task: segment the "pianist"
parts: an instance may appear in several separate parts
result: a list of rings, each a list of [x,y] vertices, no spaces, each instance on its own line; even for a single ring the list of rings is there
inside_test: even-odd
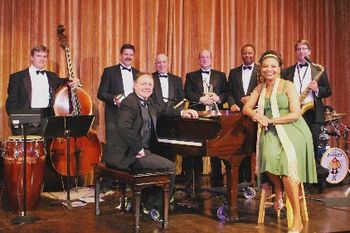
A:
[[[170,178],[171,182],[170,192],[174,191],[175,169],[175,165],[172,161],[168,160],[161,156],[152,153],[151,143],[151,139],[155,137],[155,130],[157,122],[157,117],[161,115],[172,116],[180,116],[188,118],[198,118],[197,112],[191,109],[182,111],[165,106],[155,105],[150,97],[153,91],[154,81],[152,75],[147,73],[138,73],[135,78],[134,83],[134,91],[122,101],[117,116],[117,129],[111,139],[112,144],[104,153],[104,160],[107,165],[121,169],[143,171],[155,171],[160,170],[165,171],[169,171],[173,173]],[[143,191],[141,198],[145,210],[150,210],[152,209],[161,210],[162,200],[162,191],[155,187]],[[157,221],[160,219],[152,219]]]

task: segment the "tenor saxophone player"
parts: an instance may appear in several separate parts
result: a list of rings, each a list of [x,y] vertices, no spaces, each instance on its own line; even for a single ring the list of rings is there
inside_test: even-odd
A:
[[[317,160],[318,184],[319,192],[323,191],[325,184],[325,178],[326,172],[320,166],[320,156],[317,156],[317,152],[319,143],[319,135],[321,131],[321,127],[324,123],[324,112],[323,99],[329,97],[332,93],[329,82],[327,73],[322,66],[311,62],[308,58],[310,57],[311,53],[310,45],[308,41],[304,39],[296,41],[295,46],[295,55],[297,63],[283,70],[282,74],[282,78],[286,79],[294,83],[296,89],[300,96],[301,104],[302,109],[307,110],[302,114],[312,133],[315,154],[316,162]]]

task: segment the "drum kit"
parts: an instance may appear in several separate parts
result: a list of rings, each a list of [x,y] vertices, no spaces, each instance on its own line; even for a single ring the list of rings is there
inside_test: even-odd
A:
[[[326,179],[327,183],[336,184],[342,182],[350,171],[349,166],[349,158],[350,154],[348,142],[349,131],[349,127],[341,122],[339,121],[348,114],[344,113],[338,113],[334,111],[326,111],[324,117],[325,115],[325,124],[321,128],[321,132],[319,136],[319,148],[322,154],[320,161],[320,165],[328,170],[328,175]],[[335,137],[336,145],[338,147],[330,147],[330,137]],[[343,142],[341,147],[341,141]]]

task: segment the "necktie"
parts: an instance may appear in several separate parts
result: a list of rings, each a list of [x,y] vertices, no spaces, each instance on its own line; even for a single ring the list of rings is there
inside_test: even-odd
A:
[[[44,75],[46,72],[45,70],[38,70],[37,69],[36,74],[39,74],[40,73]]]
[[[252,68],[252,66],[243,66],[243,70],[249,69],[250,71]]]
[[[202,75],[203,73],[208,74],[211,72],[209,71],[207,71],[201,70]]]
[[[299,68],[301,68],[305,66],[306,68],[308,65],[308,63],[304,63],[306,64],[299,64]]]
[[[133,70],[130,68],[126,68],[128,67],[121,66],[122,70],[126,70],[130,72]]]

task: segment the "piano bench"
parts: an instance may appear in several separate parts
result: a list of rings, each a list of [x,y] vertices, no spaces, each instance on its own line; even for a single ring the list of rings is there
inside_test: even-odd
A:
[[[276,195],[272,193],[270,196],[266,196],[269,188],[269,184],[267,183],[262,184],[262,185],[258,217],[258,224],[264,224],[265,212],[267,206],[272,206],[272,208],[274,204],[273,199]],[[300,183],[299,191],[300,189],[299,199],[301,211],[302,221],[303,219],[304,224],[309,220],[308,215],[308,211],[307,209],[303,183]],[[289,200],[287,196],[286,198],[285,205],[286,205],[287,219],[288,227],[291,227],[293,220],[293,210]],[[278,210],[277,213],[277,217],[280,218],[280,210]]]
[[[170,172],[154,172],[136,173],[134,174],[130,172],[113,168],[106,166],[106,164],[102,162],[94,165],[94,173],[95,195],[95,215],[100,215],[99,196],[100,198],[100,183],[102,178],[107,178],[107,177],[115,179],[119,181],[119,187],[121,194],[121,211],[125,213],[125,202],[126,184],[130,185],[132,192],[133,208],[135,219],[135,232],[139,232],[140,226],[139,227],[140,211],[140,195],[142,190],[147,187],[152,186],[158,186],[163,188],[163,216],[162,228],[167,230],[168,224],[169,200],[170,178]]]

